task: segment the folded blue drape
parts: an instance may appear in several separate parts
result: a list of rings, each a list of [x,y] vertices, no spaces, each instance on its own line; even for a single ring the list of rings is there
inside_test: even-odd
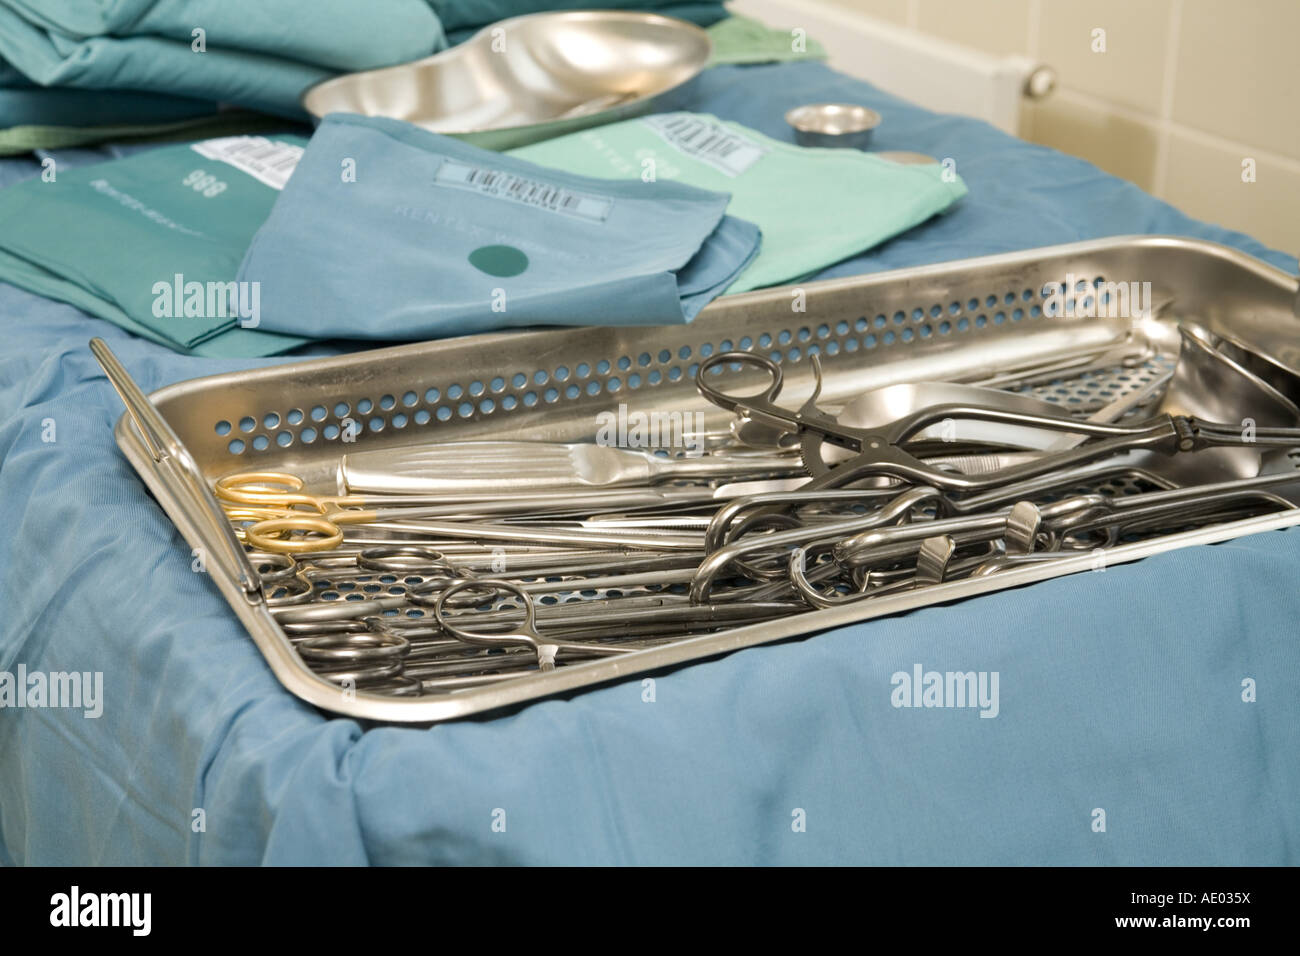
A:
[[[710,300],[723,291],[758,253],[759,227],[725,214],[730,195],[673,182],[616,181],[576,175],[492,152],[391,119],[332,113],[323,121],[245,256],[237,279],[260,286],[261,329],[300,336],[411,340],[530,325],[660,325],[689,321]],[[356,181],[341,174],[351,162]]]

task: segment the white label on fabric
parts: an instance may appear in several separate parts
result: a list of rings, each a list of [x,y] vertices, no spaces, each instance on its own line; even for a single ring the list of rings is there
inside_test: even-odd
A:
[[[278,190],[283,188],[304,153],[304,147],[282,142],[275,142],[259,136],[234,136],[207,140],[192,144],[192,148],[204,157],[229,164],[271,187]]]
[[[669,113],[646,117],[642,120],[674,148],[713,167],[733,179],[745,172],[767,153],[768,149],[758,142],[714,121],[687,113]]]
[[[511,200],[548,211],[573,215],[593,221],[603,222],[612,211],[613,201],[607,198],[587,195],[504,171],[471,166],[447,159],[438,169],[434,179],[438,184],[471,190],[498,198]]]

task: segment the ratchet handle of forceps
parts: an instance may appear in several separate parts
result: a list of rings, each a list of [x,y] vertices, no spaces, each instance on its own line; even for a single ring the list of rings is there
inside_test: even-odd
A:
[[[812,357],[817,376],[817,383],[813,394],[799,410],[793,411],[774,404],[783,387],[783,373],[780,366],[765,356],[753,352],[734,351],[715,354],[700,364],[696,374],[696,386],[701,395],[712,404],[762,425],[789,433],[796,433],[806,428],[812,428],[833,441],[846,444],[856,450],[863,430],[839,425],[835,419],[817,409],[815,403],[821,389],[820,363],[817,356]],[[762,392],[751,395],[731,395],[706,382],[706,375],[723,365],[727,364],[757,368],[767,373],[770,382]]]
[[[697,366],[696,385],[701,395],[713,404],[726,410],[751,415],[764,409],[784,412],[774,404],[783,387],[783,373],[779,365],[764,356],[751,352],[734,351],[715,354]],[[750,396],[733,396],[708,384],[705,377],[708,372],[722,364],[733,364],[758,368],[766,372],[770,380],[768,386],[760,393]],[[770,423],[782,428],[789,424],[784,416]]]

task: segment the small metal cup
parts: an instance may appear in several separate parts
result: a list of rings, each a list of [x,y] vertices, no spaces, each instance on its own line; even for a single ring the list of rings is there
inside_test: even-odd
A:
[[[874,130],[881,122],[880,115],[867,107],[851,104],[821,103],[796,107],[785,114],[786,121],[794,129],[796,142],[802,146],[817,147],[866,149],[870,144]]]

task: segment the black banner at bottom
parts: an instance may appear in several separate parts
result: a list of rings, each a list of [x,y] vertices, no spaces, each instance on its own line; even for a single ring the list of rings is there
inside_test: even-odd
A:
[[[814,874],[804,870],[677,871],[671,874],[638,869],[599,872],[350,870],[190,869],[0,869],[0,914],[9,933],[93,936],[125,943],[154,939],[204,941],[292,938],[297,943],[319,941],[337,945],[353,938],[375,942],[378,927],[398,932],[486,923],[494,939],[501,931],[544,932],[579,917],[585,930],[606,926],[645,933],[706,920],[731,934],[761,933],[780,925],[806,933],[810,919],[822,922],[823,932],[836,923],[922,928],[926,944],[946,939],[1029,940],[1050,936],[1189,940],[1192,936],[1227,944],[1255,930],[1283,927],[1295,885],[1295,870],[1235,868],[897,869],[843,870]]]

